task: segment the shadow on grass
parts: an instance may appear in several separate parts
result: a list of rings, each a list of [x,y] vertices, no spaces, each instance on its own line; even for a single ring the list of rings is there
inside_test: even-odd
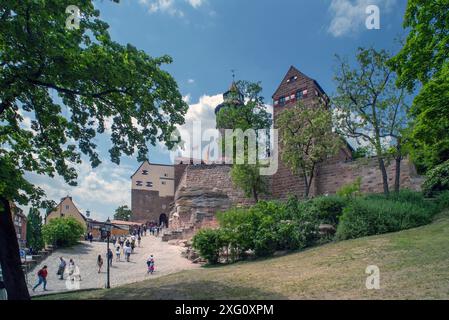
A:
[[[85,300],[89,299],[98,300],[214,300],[235,300],[243,299],[266,300],[285,300],[289,298],[280,294],[263,290],[256,288],[230,285],[215,281],[201,280],[203,281],[196,281],[186,282],[186,281],[159,286],[148,284],[143,288],[142,283],[115,288],[107,290],[107,289],[80,291],[36,297],[35,300]]]

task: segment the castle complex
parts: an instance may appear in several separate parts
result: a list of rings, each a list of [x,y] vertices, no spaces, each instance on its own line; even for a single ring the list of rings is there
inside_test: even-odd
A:
[[[133,220],[138,222],[151,221],[163,223],[172,231],[166,236],[166,240],[173,238],[190,238],[199,228],[216,225],[215,213],[233,206],[244,206],[252,204],[253,200],[244,196],[243,192],[233,185],[230,175],[231,166],[226,164],[199,164],[178,162],[171,166],[143,163],[132,177],[132,204]],[[336,155],[318,166],[310,191],[312,196],[334,193],[345,184],[353,182],[358,177],[362,177],[362,192],[382,192],[382,180],[376,158],[353,160],[351,146],[347,143]],[[275,127],[280,112],[295,105],[300,100],[308,107],[312,107],[318,102],[327,105],[330,100],[317,81],[305,75],[295,68],[291,66],[273,96],[273,119]],[[269,178],[269,199],[285,199],[292,195],[303,197],[305,188],[303,178],[292,173],[279,157],[278,172]],[[420,181],[413,166],[406,158],[402,163],[401,178],[401,186],[405,188],[418,189]],[[243,104],[243,98],[234,82],[224,96],[224,104],[217,106],[216,113],[229,102],[235,105]],[[387,169],[392,185],[395,169],[392,163]]]

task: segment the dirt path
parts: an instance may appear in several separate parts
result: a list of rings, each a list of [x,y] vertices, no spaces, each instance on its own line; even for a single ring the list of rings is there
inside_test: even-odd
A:
[[[49,291],[44,293],[64,292],[76,289],[104,288],[106,281],[106,261],[105,257],[106,249],[106,243],[90,242],[82,242],[81,244],[69,249],[61,249],[57,250],[49,257],[40,263],[28,276],[29,290],[31,295],[44,294],[42,286],[38,287],[34,293],[31,290],[37,280],[36,272],[46,264],[48,267],[47,288]],[[114,253],[114,257],[113,264],[110,270],[110,281],[111,287],[142,281],[146,279],[155,278],[184,270],[199,268],[199,266],[180,256],[182,248],[170,245],[153,236],[148,235],[143,237],[141,247],[137,247],[131,257],[130,262],[125,262],[123,254],[120,262],[116,261],[115,254],[115,250],[111,248]],[[74,260],[79,269],[82,280],[73,282],[64,280],[59,280],[56,274],[58,268],[60,256],[64,257],[68,265],[69,258]],[[155,273],[152,275],[147,275],[147,270],[146,261],[151,254],[155,257]],[[99,275],[96,263],[99,254],[105,259],[102,271]]]

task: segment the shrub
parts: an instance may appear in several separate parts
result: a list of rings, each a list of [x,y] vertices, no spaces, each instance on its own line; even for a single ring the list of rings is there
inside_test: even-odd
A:
[[[349,198],[353,198],[360,194],[361,183],[362,179],[361,177],[358,177],[354,182],[347,184],[343,186],[338,190],[337,191],[337,195],[341,197]]]
[[[232,252],[238,256],[247,251],[254,248],[254,240],[256,236],[257,230],[261,222],[261,217],[255,212],[248,209],[234,208],[219,214],[217,216],[220,226],[227,234],[230,240],[229,244]]]
[[[312,203],[316,210],[316,217],[321,223],[330,224],[335,226],[339,223],[339,219],[343,212],[343,208],[345,207],[348,202],[347,200],[339,196],[329,196],[325,197],[319,197],[314,199]]]
[[[421,208],[426,209],[432,216],[438,212],[438,207],[436,203],[424,197],[423,193],[410,190],[406,189],[402,189],[399,193],[392,193],[387,196],[383,194],[371,194],[364,197],[366,199],[370,199],[382,201],[394,201],[402,203],[408,203]]]
[[[292,221],[281,221],[277,226],[276,234],[277,236],[277,250],[296,250],[305,247],[306,243],[305,238],[301,232],[301,228],[296,222]]]
[[[357,199],[351,202],[344,210],[337,229],[337,238],[341,240],[398,231],[415,227],[430,223],[433,215],[434,211],[424,207],[411,203],[392,200],[387,200],[380,198],[366,198],[364,199]]]
[[[80,222],[75,219],[71,217],[65,217],[63,218],[59,218],[51,219],[47,224],[42,227],[42,233],[44,240],[47,244],[55,244],[61,247],[67,247],[75,245],[85,233],[85,227]]]
[[[276,233],[269,229],[265,229],[261,228],[256,234],[254,241],[254,252],[257,257],[264,257],[271,256],[275,252],[277,248],[277,244]]]
[[[442,192],[437,198],[438,209],[441,211],[448,209],[449,209],[449,191],[444,191],[446,192]]]
[[[244,209],[231,209],[217,215],[220,226],[227,238],[229,247],[233,256],[242,257],[246,251],[252,250],[257,257],[264,257],[272,255],[277,250],[296,250],[314,244],[317,238],[319,222],[318,222],[316,210],[311,201],[305,202],[292,198],[286,203],[282,203],[275,201],[262,201],[250,208]]]
[[[423,185],[423,192],[425,196],[430,197],[434,197],[439,193],[445,191],[449,191],[449,160],[429,171],[427,174],[426,179]]]
[[[220,254],[224,247],[226,247],[228,244],[225,234],[222,230],[218,229],[201,229],[193,238],[192,245],[198,251],[200,256],[208,260],[208,264],[217,264],[219,261]]]

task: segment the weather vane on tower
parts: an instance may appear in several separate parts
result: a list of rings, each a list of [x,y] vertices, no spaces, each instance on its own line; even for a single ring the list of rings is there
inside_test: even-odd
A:
[[[232,76],[233,80],[234,83],[235,81],[235,72],[236,70],[235,69],[231,69]]]

